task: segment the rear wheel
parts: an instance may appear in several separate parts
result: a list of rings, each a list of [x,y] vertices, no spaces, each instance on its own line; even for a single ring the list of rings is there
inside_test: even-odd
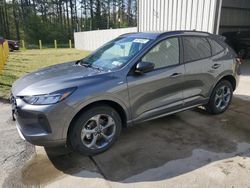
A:
[[[93,155],[104,151],[111,147],[111,146],[116,140],[120,134],[122,125],[120,116],[114,109],[108,106],[99,106],[91,108],[86,111],[78,118],[70,131],[70,140],[72,148],[77,151],[83,154],[88,155]]]
[[[232,85],[229,81],[225,80],[222,80],[216,85],[213,91],[208,104],[206,105],[206,109],[209,113],[216,114],[223,113],[229,106],[230,105],[233,93]]]
[[[14,51],[14,47],[11,45],[10,44],[9,49],[12,53]]]

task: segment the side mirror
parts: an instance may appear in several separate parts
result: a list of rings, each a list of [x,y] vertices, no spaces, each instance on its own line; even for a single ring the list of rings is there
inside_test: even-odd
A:
[[[135,72],[141,74],[149,72],[153,70],[155,65],[154,64],[154,63],[149,62],[145,62],[139,61],[141,62],[137,63],[136,67]]]

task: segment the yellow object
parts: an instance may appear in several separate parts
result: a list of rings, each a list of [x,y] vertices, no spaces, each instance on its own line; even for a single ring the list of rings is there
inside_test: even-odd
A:
[[[6,64],[9,54],[9,48],[8,43],[9,42],[5,41],[2,46],[0,43],[0,71],[2,71],[4,67],[5,63]]]
[[[4,52],[3,51],[3,47],[0,43],[0,73],[3,69],[4,63],[4,58],[3,54]]]
[[[25,49],[25,43],[23,39],[22,42],[22,48]]]
[[[57,40],[54,40],[54,44],[56,50],[57,48]]]
[[[69,44],[70,50],[72,48],[72,44],[71,40],[69,40]]]
[[[5,60],[4,58],[4,64],[6,64],[8,56],[9,56],[9,48],[8,43],[6,40],[3,44],[4,56]]]
[[[42,42],[43,41],[39,40],[39,48],[42,49]]]

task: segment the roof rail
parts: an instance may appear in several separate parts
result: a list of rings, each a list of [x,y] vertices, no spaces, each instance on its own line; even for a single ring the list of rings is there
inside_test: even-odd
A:
[[[125,36],[129,34],[135,34],[139,32],[131,32],[129,33],[125,33],[118,36],[120,37]]]
[[[174,34],[183,34],[187,33],[194,34],[202,34],[211,35],[211,33],[203,31],[189,30],[177,30],[175,31],[174,29],[173,31],[169,31],[161,33],[157,38],[164,36],[164,35],[173,33]]]

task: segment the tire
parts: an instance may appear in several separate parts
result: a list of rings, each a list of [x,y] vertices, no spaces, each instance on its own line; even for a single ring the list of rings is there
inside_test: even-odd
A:
[[[112,144],[116,141],[119,136],[121,132],[122,127],[122,123],[121,118],[117,112],[117,111],[110,107],[105,105],[101,105],[103,106],[98,106],[90,108],[82,113],[80,116],[75,122],[70,130],[69,135],[69,139],[72,149],[82,154],[87,155],[94,155],[103,152],[109,148],[110,148]],[[98,125],[98,122],[102,122]]]
[[[233,94],[233,90],[232,85],[229,81],[226,80],[222,80],[216,85],[212,92],[209,102],[205,107],[207,112],[213,114],[218,114],[222,113],[227,110],[231,102]],[[223,90],[223,94],[221,93],[222,91]],[[224,88],[224,91],[223,89],[221,88]]]
[[[13,52],[14,50],[14,48],[11,44],[9,47],[10,52]]]

